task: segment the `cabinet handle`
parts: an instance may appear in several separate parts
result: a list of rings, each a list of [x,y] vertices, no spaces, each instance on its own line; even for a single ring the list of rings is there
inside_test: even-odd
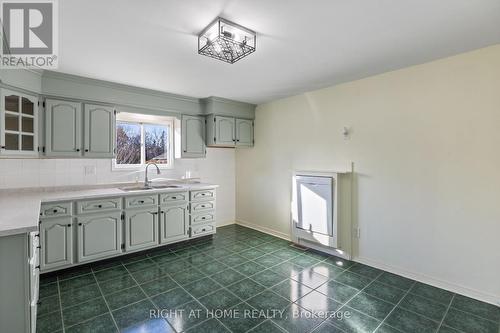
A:
[[[141,204],[145,203],[144,202],[144,200],[137,201]]]
[[[6,149],[6,146],[1,146],[0,148],[2,149]]]
[[[79,226],[82,226],[82,223],[78,223]]]
[[[71,227],[72,225],[71,224],[67,224],[67,227]]]
[[[157,215],[159,213],[157,212],[149,212],[153,215]]]
[[[35,269],[40,269],[40,265],[36,266],[35,265]]]
[[[85,152],[89,152],[89,149],[85,149]]]
[[[56,208],[55,210],[54,208],[53,213],[57,213],[58,212]]]
[[[205,208],[205,205],[201,205],[201,208]]]
[[[97,205],[97,208],[102,208],[102,205]]]
[[[238,142],[241,140],[237,139],[237,143]]]
[[[166,211],[161,211],[162,214],[166,213],[164,212]]]
[[[207,218],[203,217],[200,219],[204,220]]]
[[[77,148],[76,151],[77,152],[79,152],[81,150]]]
[[[185,154],[187,151],[188,150],[184,150]]]
[[[175,198],[177,197],[172,197],[173,200],[177,199]]]

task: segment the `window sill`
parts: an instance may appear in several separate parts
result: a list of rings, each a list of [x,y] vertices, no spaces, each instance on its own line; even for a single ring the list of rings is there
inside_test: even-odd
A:
[[[111,171],[115,172],[116,171],[130,171],[141,172],[145,171],[146,165],[141,165],[121,166],[117,166],[113,161]],[[173,164],[167,165],[165,165],[157,164],[160,170],[167,170],[174,169],[174,168]]]

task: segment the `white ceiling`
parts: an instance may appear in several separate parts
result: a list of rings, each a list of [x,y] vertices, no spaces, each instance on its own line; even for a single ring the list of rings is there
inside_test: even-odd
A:
[[[60,65],[58,71],[196,97],[217,96],[255,103],[259,103],[404,67],[495,44],[500,42],[500,0],[238,0],[64,0],[60,2]],[[197,54],[197,33],[219,15],[258,32],[256,52],[232,65]]]

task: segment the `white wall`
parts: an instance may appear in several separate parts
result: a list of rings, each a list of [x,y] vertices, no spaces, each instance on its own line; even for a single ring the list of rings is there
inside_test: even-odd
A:
[[[500,50],[499,45],[465,54],[364,79],[260,105],[257,109],[255,127],[256,144],[254,149],[236,151],[236,220],[289,235],[290,186],[292,170],[328,170],[345,169],[353,160],[357,175],[357,219],[361,232],[357,254],[357,260],[494,303],[500,300]],[[352,127],[351,140],[343,140],[342,126]]]
[[[122,182],[133,182],[138,178],[141,183],[144,179],[144,172],[118,171],[112,171],[111,159],[0,159],[0,189],[10,188],[39,187],[106,184]],[[168,170],[163,170],[161,175],[157,176],[154,172],[149,173],[153,177],[179,178],[189,171],[193,177],[200,177],[202,181],[221,185],[217,191],[217,223],[221,225],[234,222],[235,216],[235,149],[222,149],[208,148],[206,159],[175,159],[174,169]],[[95,167],[95,174],[85,174],[85,167]]]

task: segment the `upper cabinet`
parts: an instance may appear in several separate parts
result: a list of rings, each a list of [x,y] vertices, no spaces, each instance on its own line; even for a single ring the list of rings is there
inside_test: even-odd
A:
[[[11,156],[38,156],[38,97],[5,89],[1,89],[0,116],[0,155]]]
[[[114,108],[108,106],[92,105],[86,104],[84,111],[84,155],[90,157],[105,157],[112,158],[114,154],[114,141],[115,125]]]
[[[206,156],[205,134],[206,130],[205,123],[205,117],[201,116],[196,116],[182,115],[181,124],[181,158],[198,158]]]
[[[82,104],[77,102],[64,101],[48,99],[45,102],[45,133],[46,155],[58,157],[77,157],[81,156],[82,122]]]
[[[253,146],[254,139],[253,138],[253,120],[235,118],[215,115],[209,115],[207,118],[207,145],[213,147],[224,147],[247,146]]]
[[[53,157],[92,157],[99,158],[103,157],[112,158],[114,154],[114,137],[115,115],[114,108],[109,106],[85,104],[83,108],[82,103],[70,101],[47,99],[45,103],[45,132],[46,156]]]
[[[235,119],[236,135],[236,146],[254,146],[254,121],[246,119]]]

